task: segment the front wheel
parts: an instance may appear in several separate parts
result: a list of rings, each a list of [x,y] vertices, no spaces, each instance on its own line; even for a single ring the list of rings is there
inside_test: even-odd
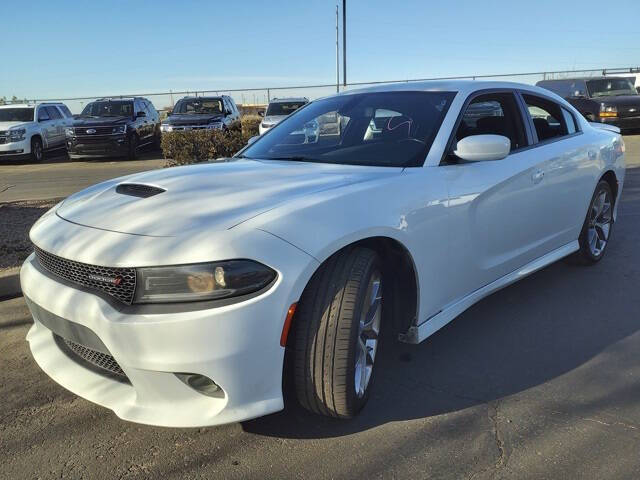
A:
[[[612,230],[613,224],[613,213],[614,201],[611,187],[607,181],[602,180],[598,183],[593,196],[583,226],[579,239],[580,249],[575,255],[585,263],[592,264],[598,262],[603,256],[607,247]]]
[[[128,150],[128,155],[127,155],[129,160],[136,160],[138,155],[138,143],[139,145],[138,137],[136,134],[132,134],[129,139]]]
[[[314,275],[303,294],[294,320],[295,368],[294,377],[297,397],[302,406],[315,413],[342,418],[350,418],[359,412],[366,403],[371,388],[382,320],[383,282],[378,256],[374,251],[366,248],[354,248],[339,252],[326,261]]]
[[[44,154],[43,153],[43,147],[42,140],[38,137],[34,137],[31,141],[31,159],[33,162],[40,163],[43,159]]]

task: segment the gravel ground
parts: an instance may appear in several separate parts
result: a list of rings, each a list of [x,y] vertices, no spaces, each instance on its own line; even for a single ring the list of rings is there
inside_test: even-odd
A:
[[[28,234],[31,227],[36,221],[41,216],[49,209],[58,202],[55,200],[47,200],[43,201],[36,201],[9,203],[0,203],[0,272],[10,268],[19,266],[26,257],[31,253],[32,249]]]

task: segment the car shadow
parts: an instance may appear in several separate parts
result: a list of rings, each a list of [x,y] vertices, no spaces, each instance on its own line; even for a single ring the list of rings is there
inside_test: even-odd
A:
[[[374,387],[367,406],[356,418],[347,421],[332,419],[309,413],[298,405],[290,388],[286,389],[286,407],[282,412],[242,423],[244,431],[266,436],[290,438],[331,438],[368,430],[384,423],[430,417],[498,400],[547,382],[579,367],[609,347],[639,330],[637,313],[640,309],[640,299],[636,287],[640,279],[640,255],[635,247],[640,241],[640,230],[635,219],[640,211],[640,168],[627,169],[627,178],[619,216],[606,256],[598,264],[588,267],[565,261],[558,262],[479,302],[419,346],[390,341],[381,344]]]
[[[125,162],[130,160],[123,157],[106,157],[78,159],[74,160],[70,159],[65,149],[55,149],[57,150],[46,151],[41,162],[37,163],[40,165],[45,164],[51,164],[73,162],[107,163],[117,161],[121,161]],[[137,160],[142,160],[157,159],[162,157],[162,150],[152,145],[147,145],[140,148]],[[21,165],[36,164],[28,158],[24,158],[2,159],[0,156],[0,165]]]

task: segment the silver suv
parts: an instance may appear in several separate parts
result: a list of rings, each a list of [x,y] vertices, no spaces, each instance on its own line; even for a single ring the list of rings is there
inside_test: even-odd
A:
[[[261,135],[270,129],[289,115],[309,102],[308,98],[304,97],[300,97],[296,98],[287,98],[273,99],[268,106],[266,112],[259,112],[260,115],[264,117],[259,127],[259,134]]]
[[[65,148],[65,128],[72,124],[72,114],[66,105],[62,103],[42,103],[37,105],[31,104],[18,104],[0,105],[0,159],[29,158],[35,162],[40,162],[43,158],[44,151],[61,148]]]

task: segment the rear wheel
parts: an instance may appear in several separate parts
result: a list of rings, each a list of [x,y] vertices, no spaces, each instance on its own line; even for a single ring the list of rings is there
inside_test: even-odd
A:
[[[31,161],[38,163],[42,161],[44,157],[42,140],[38,137],[33,137],[31,141]]]
[[[580,250],[575,255],[585,263],[592,264],[598,262],[603,256],[607,247],[612,230],[613,224],[613,211],[614,201],[611,188],[608,182],[603,180],[598,183],[590,204],[590,206],[579,238]]]
[[[350,418],[359,412],[366,403],[371,388],[382,320],[383,280],[377,253],[367,248],[353,248],[338,253],[325,262],[315,274],[302,295],[294,323],[295,365],[294,377],[297,397],[301,405],[312,412],[334,417]]]

